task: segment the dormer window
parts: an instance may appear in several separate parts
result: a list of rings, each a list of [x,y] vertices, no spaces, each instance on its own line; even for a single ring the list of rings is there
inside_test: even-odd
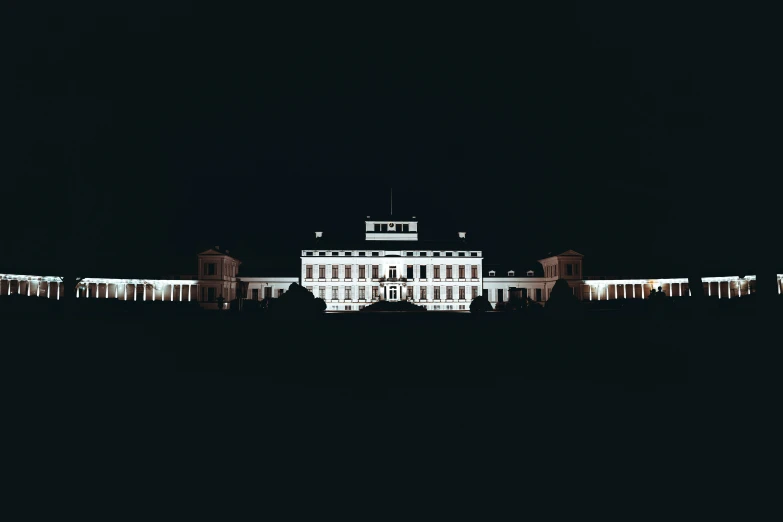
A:
[[[318,255],[321,256],[325,256],[326,254],[326,252],[322,251],[318,252]]]
[[[511,270],[507,272],[509,277],[513,277],[515,275],[515,271]]]
[[[453,256],[453,252],[446,252],[446,256],[448,257],[452,257]]]
[[[495,271],[494,270],[490,270],[489,272],[489,276],[492,277],[496,276],[495,275]]]
[[[527,274],[528,277],[533,277],[534,275],[534,271],[532,270],[528,270],[526,274]]]
[[[478,257],[478,252],[472,252],[470,253],[471,257]]]
[[[460,257],[465,257],[465,252],[459,252],[458,255]]]
[[[313,256],[313,252],[306,252],[306,256]]]

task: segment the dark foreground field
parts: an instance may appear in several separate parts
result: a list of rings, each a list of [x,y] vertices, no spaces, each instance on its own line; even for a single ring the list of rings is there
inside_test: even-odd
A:
[[[490,482],[503,489],[535,467],[538,484],[555,496],[566,479],[587,485],[606,472],[618,479],[640,475],[665,489],[686,480],[680,467],[708,456],[699,469],[710,474],[762,458],[750,456],[768,434],[777,407],[779,327],[773,320],[744,315],[706,316],[697,320],[652,318],[621,319],[611,314],[592,314],[581,320],[520,320],[504,315],[428,314],[328,315],[311,320],[256,320],[225,314],[162,317],[150,316],[16,316],[0,322],[5,388],[4,422],[13,452],[25,459],[20,473],[37,482],[41,470],[65,491],[83,486],[77,475],[90,475],[90,494],[108,498],[136,489],[168,499],[179,494],[189,506],[206,499],[185,499],[203,483],[230,482],[264,497],[291,494],[298,504],[306,481],[319,490],[350,487],[351,496],[376,496],[388,481],[429,498],[453,480],[474,492]],[[257,477],[271,473],[271,483],[255,486]],[[478,518],[489,508],[482,504],[471,507]]]

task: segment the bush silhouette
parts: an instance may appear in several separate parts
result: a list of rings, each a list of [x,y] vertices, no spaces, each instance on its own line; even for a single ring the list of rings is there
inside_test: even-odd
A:
[[[398,301],[394,302],[390,301],[379,301],[363,308],[362,312],[392,311],[415,312],[426,311],[426,307],[417,305],[408,301]]]
[[[481,294],[474,298],[471,303],[469,308],[472,313],[479,313],[493,310],[492,306],[485,295]]]
[[[581,311],[580,302],[565,279],[560,278],[555,283],[550,293],[549,298],[546,303],[546,309],[549,314],[557,316],[570,317],[578,315]]]
[[[322,313],[326,308],[325,302],[321,298],[316,299],[312,293],[297,283],[292,283],[289,287],[288,291],[282,294],[279,298],[270,300],[269,305],[269,312],[274,314],[287,315],[310,315]]]

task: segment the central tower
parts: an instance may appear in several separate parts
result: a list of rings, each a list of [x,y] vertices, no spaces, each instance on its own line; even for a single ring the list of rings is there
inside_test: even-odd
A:
[[[368,241],[418,241],[417,222],[415,216],[409,220],[405,220],[390,218],[387,220],[371,220],[368,215],[365,224],[365,239]]]

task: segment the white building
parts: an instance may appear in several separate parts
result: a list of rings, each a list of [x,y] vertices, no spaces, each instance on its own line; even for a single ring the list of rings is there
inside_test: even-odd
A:
[[[357,311],[374,302],[407,300],[431,310],[467,311],[472,300],[480,294],[485,294],[494,307],[513,296],[542,303],[547,300],[557,279],[565,279],[580,300],[648,299],[652,289],[661,288],[667,295],[676,297],[689,295],[687,278],[650,279],[605,279],[584,277],[583,254],[570,250],[538,260],[540,267],[523,267],[522,271],[485,269],[482,250],[469,243],[463,231],[446,241],[419,240],[417,219],[395,219],[373,220],[367,216],[364,240],[353,244],[331,240],[321,232],[316,232],[314,245],[301,251],[299,274],[283,277],[266,277],[240,274],[241,261],[217,246],[198,254],[198,276],[162,279],[83,278],[74,290],[77,298],[115,299],[129,301],[198,301],[202,307],[216,309],[221,297],[226,304],[238,298],[257,301],[278,298],[294,283],[300,284],[325,301],[328,311]],[[0,295],[16,294],[57,299],[66,291],[61,277],[0,273]],[[702,277],[705,295],[730,299],[754,292],[755,276]],[[778,274],[778,292],[783,291],[783,274]]]

